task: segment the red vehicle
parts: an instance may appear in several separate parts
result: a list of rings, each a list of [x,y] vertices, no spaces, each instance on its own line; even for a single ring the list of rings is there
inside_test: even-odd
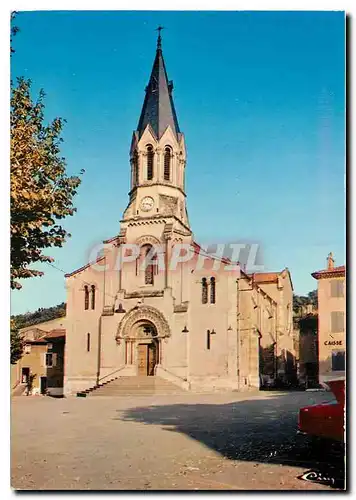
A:
[[[309,406],[300,409],[298,427],[299,433],[306,434],[312,436],[326,438],[344,442],[345,408],[345,380],[337,380],[327,382],[336,399],[335,401]]]

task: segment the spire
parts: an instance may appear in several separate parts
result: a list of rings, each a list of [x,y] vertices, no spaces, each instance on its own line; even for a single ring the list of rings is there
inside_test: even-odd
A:
[[[176,136],[180,132],[175,110],[172,96],[173,86],[173,82],[168,79],[162,52],[162,47],[161,30],[164,28],[160,26],[157,28],[158,34],[156,54],[149,82],[145,90],[146,94],[137,129],[140,137],[149,123],[158,139],[160,139],[168,126],[170,125]]]

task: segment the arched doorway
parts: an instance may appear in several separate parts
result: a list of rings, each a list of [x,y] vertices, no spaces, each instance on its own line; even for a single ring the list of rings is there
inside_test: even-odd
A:
[[[157,331],[154,325],[147,321],[140,321],[133,325],[132,331],[130,336],[136,339],[136,357],[137,375],[144,376],[155,376],[155,368],[159,361],[160,342],[157,338]]]
[[[171,335],[169,324],[162,313],[154,307],[142,304],[131,309],[124,315],[119,324],[116,336],[116,341],[119,345],[123,342],[125,350],[124,354],[126,366],[131,366],[137,375],[150,376],[154,375],[156,370],[156,366],[162,364],[162,358],[164,355],[162,342],[166,343]]]

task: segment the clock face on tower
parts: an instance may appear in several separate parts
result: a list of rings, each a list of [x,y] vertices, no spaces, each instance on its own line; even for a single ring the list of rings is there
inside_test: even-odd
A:
[[[154,201],[152,197],[146,196],[148,197],[144,197],[141,202],[140,205],[141,210],[145,211],[149,211],[153,208],[154,204]]]

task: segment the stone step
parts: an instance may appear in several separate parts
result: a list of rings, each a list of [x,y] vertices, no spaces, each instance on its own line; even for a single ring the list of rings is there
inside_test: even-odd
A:
[[[183,392],[175,391],[140,391],[133,392],[129,390],[125,390],[127,391],[115,392],[104,392],[106,393],[99,391],[90,393],[90,397],[102,397],[109,396],[114,397],[129,396],[133,397],[137,396],[162,395],[179,395]]]
[[[149,376],[145,377],[141,376],[136,376],[130,377],[124,376],[126,377],[120,377],[106,384],[91,391],[86,391],[88,396],[128,396],[169,394],[181,394],[187,392],[178,386],[159,377],[153,376]]]

